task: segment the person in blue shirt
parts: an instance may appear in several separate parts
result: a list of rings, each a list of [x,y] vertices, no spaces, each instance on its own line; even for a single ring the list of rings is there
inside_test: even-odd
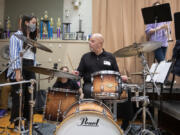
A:
[[[10,62],[11,62],[10,66],[8,70],[7,76],[10,80],[12,82],[17,82],[22,80],[26,80],[35,79],[35,73],[28,71],[23,67],[26,66],[31,66],[35,64],[35,57],[36,49],[35,47],[29,48],[28,49],[28,45],[21,40],[19,39],[13,34],[10,39],[9,52]],[[36,17],[32,16],[24,16],[23,15],[20,29],[16,32],[14,33],[18,35],[23,35],[31,39],[36,40],[37,32],[37,22]],[[15,122],[15,127],[18,126],[19,121],[15,119],[20,116],[19,115],[19,96],[18,92],[20,87],[20,85],[12,85],[12,93],[11,91],[12,99],[12,106],[11,115],[10,119],[11,123]],[[23,99],[23,108],[22,113],[27,122],[25,123],[28,123],[30,119],[30,107],[29,102],[30,98],[30,94],[28,90],[28,86],[30,86],[30,83],[26,84],[23,84],[23,91],[22,89],[23,95],[22,93]],[[22,51],[23,53],[22,60],[20,57]]]
[[[168,33],[170,26],[170,22],[161,22],[159,23],[147,24],[146,27],[145,31],[149,41],[157,41],[162,43],[162,46],[154,51],[155,57],[155,58],[159,64],[160,62],[165,60],[168,44]],[[160,2],[156,2],[152,5],[155,6],[161,5],[160,4]]]

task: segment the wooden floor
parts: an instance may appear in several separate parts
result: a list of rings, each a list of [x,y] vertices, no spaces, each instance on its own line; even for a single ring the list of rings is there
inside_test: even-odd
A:
[[[10,111],[9,114],[6,116],[2,118],[0,118],[0,127],[6,127],[13,128],[14,126],[14,124],[10,124],[9,120],[10,116]],[[19,135],[19,134],[15,132],[11,129],[4,129],[0,128],[0,135],[7,135],[7,133],[11,135]],[[37,114],[35,114],[34,117],[34,122],[46,123],[45,122],[47,121],[43,121],[43,115]],[[2,133],[3,132],[5,133]]]

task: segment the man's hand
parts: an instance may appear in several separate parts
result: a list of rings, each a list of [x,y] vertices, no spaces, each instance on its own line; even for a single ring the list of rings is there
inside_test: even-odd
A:
[[[79,75],[79,71],[74,70],[73,72],[72,70],[72,74],[77,75]]]
[[[17,82],[22,80],[21,76],[21,72],[20,69],[16,69],[15,72],[16,73],[15,77]]]
[[[128,77],[125,75],[123,75],[121,76],[122,82],[127,82],[128,81]]]

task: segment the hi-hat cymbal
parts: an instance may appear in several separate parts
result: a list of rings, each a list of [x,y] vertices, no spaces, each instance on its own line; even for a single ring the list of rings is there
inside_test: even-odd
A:
[[[151,52],[161,47],[162,43],[161,42],[153,41],[148,41],[150,42],[140,43],[136,43],[132,45],[126,47],[118,50],[112,54],[116,57],[126,57],[138,55],[140,53],[144,53]]]
[[[41,67],[24,67],[28,70],[36,73],[47,75],[53,77],[55,76],[56,77],[66,78],[71,79],[76,79],[76,80],[80,79],[80,77],[76,75],[66,72],[59,70],[47,68]]]
[[[17,38],[28,44],[33,45],[31,46],[36,47],[47,52],[51,52],[52,54],[52,50],[51,50],[45,46],[41,44],[34,40],[28,38],[22,35],[18,34],[14,34]]]

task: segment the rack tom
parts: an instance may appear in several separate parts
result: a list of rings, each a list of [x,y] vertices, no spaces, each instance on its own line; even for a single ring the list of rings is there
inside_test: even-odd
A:
[[[91,75],[91,81],[93,85],[91,89],[92,97],[96,98],[97,99],[118,99],[121,92],[122,81],[121,80],[120,73],[118,72],[113,71],[109,70],[104,70],[102,71],[96,72]]]

